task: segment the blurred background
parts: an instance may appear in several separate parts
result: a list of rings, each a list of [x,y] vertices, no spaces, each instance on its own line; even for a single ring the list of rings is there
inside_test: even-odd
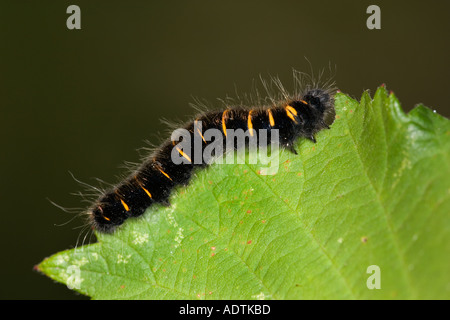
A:
[[[144,139],[157,143],[166,127],[160,123],[160,118],[189,120],[195,113],[189,105],[195,96],[212,101],[238,92],[245,93],[259,76],[278,75],[289,88],[292,84],[292,68],[310,73],[309,59],[315,71],[336,65],[335,81],[340,90],[358,99],[365,89],[373,93],[382,82],[397,95],[407,112],[420,102],[449,118],[450,110],[447,94],[449,86],[449,1],[318,1],[257,0],[235,1],[40,1],[0,0],[0,160],[1,238],[3,245],[0,267],[0,299],[87,299],[32,270],[34,266],[51,254],[75,247],[83,220],[65,212],[52,205],[47,198],[64,207],[86,206],[80,197],[71,194],[82,190],[69,173],[82,181],[95,184],[95,177],[114,183],[124,170],[120,168],[124,161],[139,161],[138,148],[145,146]],[[81,8],[81,30],[68,30],[66,8],[73,3]],[[368,30],[366,8],[373,3],[381,8],[381,30]]]

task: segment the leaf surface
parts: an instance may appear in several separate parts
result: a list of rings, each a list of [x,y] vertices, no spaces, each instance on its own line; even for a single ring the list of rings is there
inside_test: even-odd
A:
[[[422,105],[417,106],[408,115],[403,112],[395,95],[380,87],[372,100],[367,91],[358,102],[341,93],[336,94],[336,118],[330,130],[320,131],[316,136],[317,144],[299,138],[296,146],[298,156],[286,150],[280,151],[278,173],[271,175],[262,175],[262,164],[216,164],[196,173],[188,187],[176,189],[171,198],[171,207],[153,206],[139,219],[130,219],[114,235],[96,234],[99,242],[58,253],[44,260],[37,268],[47,275],[94,299],[450,299],[450,122]],[[368,273],[368,267],[378,265],[380,289],[368,289],[376,274]]]

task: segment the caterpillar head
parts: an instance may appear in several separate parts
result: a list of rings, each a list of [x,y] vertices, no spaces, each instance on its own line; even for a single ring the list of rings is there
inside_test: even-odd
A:
[[[335,91],[333,90],[315,89],[311,89],[304,94],[302,99],[307,102],[318,116],[321,121],[325,127],[330,126],[333,122],[335,117],[334,98]]]

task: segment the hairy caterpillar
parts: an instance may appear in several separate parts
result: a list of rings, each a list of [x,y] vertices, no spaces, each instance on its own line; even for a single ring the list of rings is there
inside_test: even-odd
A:
[[[335,88],[329,80],[320,86],[320,79],[316,82],[310,80],[310,84],[305,85],[301,73],[294,71],[294,83],[296,87],[293,94],[288,94],[278,79],[272,79],[270,85],[275,84],[278,94],[271,94],[266,82],[262,81],[269,96],[264,99],[259,98],[255,105],[247,106],[241,105],[231,106],[227,105],[221,110],[205,112],[198,115],[195,120],[187,123],[182,127],[192,140],[200,138],[201,144],[200,154],[213,142],[205,138],[205,131],[213,129],[223,137],[223,147],[229,138],[228,130],[240,129],[247,132],[250,138],[259,139],[263,129],[271,138],[276,131],[279,145],[294,152],[293,143],[299,137],[305,138],[315,142],[315,134],[324,128],[328,128],[334,118],[334,98]],[[124,223],[128,218],[141,216],[149,206],[155,203],[168,204],[168,199],[174,187],[188,184],[194,169],[208,166],[208,161],[192,157],[195,152],[193,145],[181,148],[179,143],[168,139],[148,157],[143,162],[134,172],[117,185],[104,193],[94,202],[88,210],[88,215],[91,223],[95,229],[101,232],[111,232]],[[183,159],[183,163],[174,163],[174,153]],[[202,123],[201,129],[195,124]],[[186,136],[181,141],[186,141]]]

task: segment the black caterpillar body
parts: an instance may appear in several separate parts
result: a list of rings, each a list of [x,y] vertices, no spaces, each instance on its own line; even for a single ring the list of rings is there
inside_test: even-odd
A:
[[[334,119],[334,89],[330,86],[323,88],[313,85],[306,88],[303,92],[291,96],[284,94],[282,98],[276,101],[271,99],[272,105],[253,107],[231,107],[224,110],[207,112],[198,116],[195,121],[201,121],[204,131],[213,128],[221,131],[226,142],[226,129],[254,130],[254,134],[258,135],[259,129],[265,129],[270,133],[273,129],[278,129],[279,141],[280,145],[293,151],[293,143],[299,136],[315,142],[314,134],[327,127]],[[104,194],[89,208],[88,214],[93,227],[100,232],[111,232],[124,223],[128,218],[141,216],[149,206],[155,203],[168,204],[168,199],[174,187],[188,184],[194,169],[206,166],[205,161],[197,164],[181,150],[180,152],[186,159],[185,163],[179,164],[174,164],[171,159],[172,149],[176,147],[175,142],[168,140],[141,164],[139,168],[127,178],[115,187]],[[183,127],[194,135],[194,120]],[[203,139],[203,149],[211,142]]]

